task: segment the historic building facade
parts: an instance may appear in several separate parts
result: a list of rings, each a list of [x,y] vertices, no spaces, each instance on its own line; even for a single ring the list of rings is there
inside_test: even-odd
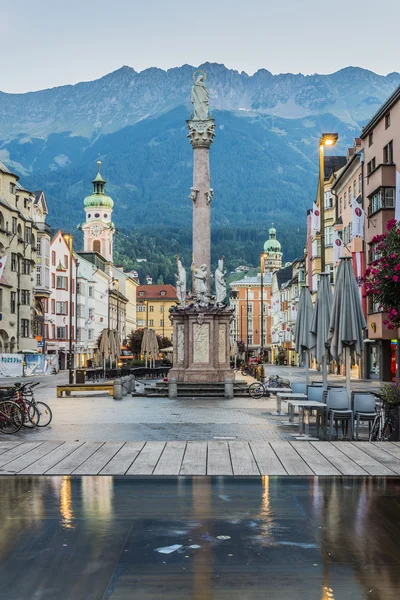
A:
[[[173,329],[169,316],[169,309],[177,305],[178,301],[175,287],[169,284],[163,284],[161,285],[139,285],[137,288],[137,328],[148,327],[155,330],[157,334],[172,339]]]

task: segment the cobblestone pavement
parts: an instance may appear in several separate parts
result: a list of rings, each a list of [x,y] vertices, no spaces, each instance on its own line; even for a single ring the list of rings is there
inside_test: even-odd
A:
[[[115,401],[106,394],[96,395],[89,393],[84,396],[56,399],[56,384],[66,383],[66,373],[43,379],[36,390],[37,401],[41,399],[49,404],[53,412],[53,423],[44,429],[24,430],[12,438],[27,441],[41,440],[73,441],[77,440],[92,441],[133,441],[212,440],[220,438],[227,438],[248,441],[274,441],[291,439],[290,434],[296,432],[297,428],[283,425],[285,418],[272,416],[277,406],[275,399],[266,399],[256,400],[249,397],[226,399],[204,398],[171,400],[167,398],[124,397],[122,401]],[[304,378],[304,369],[270,366],[267,371],[271,374],[278,374],[293,381]],[[380,385],[376,382],[352,381],[353,389]],[[314,371],[311,375],[311,379],[320,379],[320,374]],[[238,379],[244,379],[249,383],[254,379],[238,375]],[[339,376],[330,376],[338,381],[344,380]]]

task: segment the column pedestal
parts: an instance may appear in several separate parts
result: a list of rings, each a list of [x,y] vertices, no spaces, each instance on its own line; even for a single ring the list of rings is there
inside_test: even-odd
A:
[[[207,307],[192,304],[186,307],[177,307],[172,309],[174,349],[173,366],[169,374],[169,381],[174,379],[178,382],[193,383],[223,383],[227,379],[232,378],[232,373],[230,367],[230,355],[229,332],[232,311],[229,307],[211,305]]]

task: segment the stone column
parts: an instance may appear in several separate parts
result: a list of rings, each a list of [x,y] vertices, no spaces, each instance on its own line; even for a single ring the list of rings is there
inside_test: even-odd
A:
[[[191,194],[191,198],[193,202],[193,257],[196,267],[206,263],[208,274],[208,292],[210,293],[211,246],[210,227],[210,214],[213,191],[210,184],[209,149],[215,135],[215,123],[214,119],[208,119],[203,121],[197,120],[191,120],[187,121],[189,132],[188,137],[193,148],[194,152],[194,165],[193,186]]]

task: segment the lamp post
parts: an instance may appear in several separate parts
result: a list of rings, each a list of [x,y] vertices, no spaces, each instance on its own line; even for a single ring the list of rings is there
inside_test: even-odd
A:
[[[325,272],[325,216],[324,193],[324,147],[331,147],[335,145],[339,137],[337,133],[322,133],[319,143],[319,183],[320,213],[320,236],[321,258],[321,272]]]
[[[72,325],[73,321],[72,316],[73,292],[72,287],[73,261],[73,237],[69,234],[64,234],[63,236],[68,245],[70,253],[69,286],[69,349],[68,358],[69,380],[69,384],[72,384],[74,381],[73,358],[72,349],[73,344]]]
[[[248,288],[246,288],[246,351],[247,357],[246,357],[248,360],[248,353],[249,347],[248,349],[249,343],[248,341],[249,337],[248,333],[249,317],[249,313],[248,294]]]
[[[263,342],[264,334],[264,312],[263,308],[264,304],[263,292],[264,282],[265,258],[265,253],[263,252],[260,257],[261,282],[261,290],[260,323],[261,336],[260,345],[260,353],[261,359],[263,359],[264,347],[264,340]]]

